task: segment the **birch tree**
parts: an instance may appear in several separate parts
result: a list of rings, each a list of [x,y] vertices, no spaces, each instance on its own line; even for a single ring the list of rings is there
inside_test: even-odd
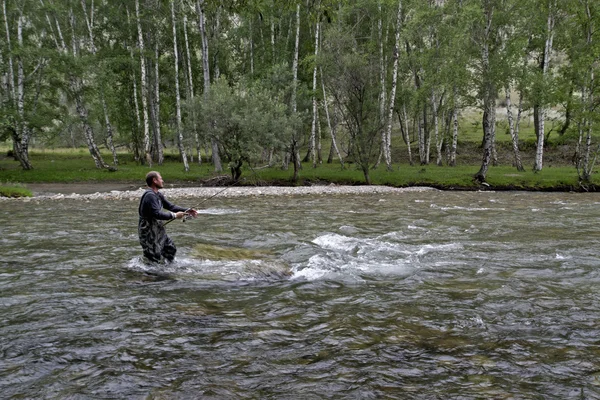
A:
[[[3,100],[3,107],[7,111],[11,109],[16,110],[16,113],[7,115],[0,121],[6,129],[10,131],[13,143],[13,151],[15,156],[24,170],[31,170],[33,167],[29,159],[29,144],[31,137],[31,132],[28,121],[28,117],[25,114],[25,70],[23,58],[23,54],[20,50],[13,54],[13,45],[11,41],[11,30],[10,26],[12,21],[7,12],[6,0],[2,1],[2,9],[4,18],[6,45],[6,56],[8,63],[8,68],[4,84],[2,85],[4,89]],[[25,18],[23,14],[23,8],[17,10],[16,25],[17,48],[22,51],[24,47],[23,32],[23,26]],[[17,70],[15,83],[15,63]]]
[[[65,60],[73,64],[65,66],[69,91],[75,102],[76,110],[83,127],[84,134],[88,148],[97,168],[115,169],[110,167],[103,159],[94,137],[94,131],[91,123],[89,119],[89,111],[83,95],[84,88],[83,81],[83,77],[76,74],[73,67],[77,64],[79,56],[78,51],[78,46],[80,39],[75,24],[73,9],[69,8],[68,10],[63,10],[63,16],[69,21],[71,34],[71,51],[67,46],[61,22],[55,14],[52,19],[47,13],[46,18],[48,22],[50,31],[55,32],[54,39],[58,52],[65,56]]]
[[[498,9],[496,2],[493,0],[485,0],[482,5],[482,10],[483,18],[479,19],[479,24],[473,33],[475,40],[479,43],[480,55],[479,71],[481,78],[480,91],[483,113],[482,119],[483,135],[483,154],[481,167],[475,175],[475,179],[480,182],[485,182],[488,170],[492,157],[496,131],[496,100],[498,96],[497,84],[494,67],[497,54],[497,30],[500,22],[502,10]]]
[[[569,53],[571,60],[571,76],[575,79],[575,83],[580,89],[580,95],[577,103],[576,114],[578,137],[576,149],[575,162],[581,184],[586,185],[591,182],[593,170],[600,145],[593,155],[594,139],[593,134],[598,121],[597,81],[596,77],[600,64],[600,44],[597,38],[598,33],[597,28],[600,24],[600,8],[594,3],[588,0],[580,0],[573,4],[572,8],[577,16],[573,21],[570,47],[574,50]],[[581,51],[584,47],[587,51]]]
[[[148,83],[145,52],[144,39],[142,28],[140,13],[139,0],[135,0],[136,19],[138,38],[138,44],[140,56],[140,69],[141,73],[140,75],[141,91],[143,134],[144,152],[146,164],[151,168],[153,161],[151,151],[151,145],[148,104]]]
[[[541,171],[543,167],[543,156],[545,136],[545,123],[546,113],[544,97],[544,87],[549,74],[550,68],[551,55],[553,50],[553,44],[555,29],[557,4],[557,0],[548,0],[548,6],[544,45],[543,52],[540,63],[540,82],[542,89],[537,92],[538,100],[535,107],[536,131],[537,141],[534,168],[535,171]]]
[[[110,121],[107,104],[105,98],[103,84],[102,80],[100,80],[99,89],[100,93],[100,97],[106,130],[108,146],[113,156],[113,163],[115,167],[119,164],[116,150],[114,145],[113,134],[113,127]],[[93,24],[94,22],[94,4],[92,0],[90,11],[88,12],[85,0],[81,0],[81,5],[85,21],[89,36],[90,44],[90,49],[95,58],[97,55],[97,49],[94,34]]]
[[[312,104],[313,108],[312,113],[312,121],[310,138],[309,145],[309,149],[310,159],[312,162],[314,169],[317,165],[316,144],[316,136],[318,116],[318,103],[316,95],[317,93],[317,72],[318,68],[316,62],[313,67],[312,96]],[[318,17],[315,26],[315,45],[314,54],[315,60],[317,59],[319,50],[319,44],[320,22]]]
[[[175,14],[175,1],[171,0],[171,13],[173,32],[174,69],[175,79],[176,116],[176,128],[177,142],[180,155],[183,162],[185,171],[189,171],[189,166],[183,142],[182,124],[181,107],[181,103],[179,87],[179,52],[177,42],[177,34]]]
[[[204,0],[196,0],[196,9],[198,16],[198,28],[201,36],[202,50],[201,52],[202,58],[204,85],[204,97],[206,101],[210,93],[211,80],[210,69],[210,64],[208,40],[206,29],[204,8]],[[222,171],[222,166],[219,151],[218,143],[214,137],[211,141],[212,159],[215,171],[218,172]],[[217,121],[213,121],[212,124],[218,123]]]
[[[387,122],[387,129],[384,138],[385,160],[388,171],[392,171],[391,148],[391,136],[392,132],[393,118],[398,80],[399,57],[400,49],[400,36],[402,16],[402,0],[398,1],[398,6],[395,29],[395,42],[393,54],[392,80],[392,84],[388,109]]]

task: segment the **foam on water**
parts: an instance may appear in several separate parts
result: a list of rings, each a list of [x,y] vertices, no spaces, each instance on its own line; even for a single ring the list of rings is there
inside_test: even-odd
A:
[[[312,240],[315,245],[317,254],[312,255],[304,265],[296,265],[292,278],[315,280],[330,278],[361,281],[368,276],[405,276],[411,274],[418,265],[413,258],[418,255],[418,251],[410,250],[405,244],[389,242],[384,239],[395,235],[387,234],[374,238],[351,237],[334,233],[326,233]]]
[[[126,268],[133,271],[164,278],[175,279],[187,279],[233,281],[249,281],[279,279],[286,279],[290,274],[290,268],[284,263],[277,260],[215,260],[194,258],[183,255],[178,257],[171,263],[155,263],[147,262],[141,257],[135,257],[128,262]]]
[[[213,208],[209,208],[207,209],[201,209],[197,210],[198,214],[219,215],[238,214],[244,212],[238,209],[231,209]]]

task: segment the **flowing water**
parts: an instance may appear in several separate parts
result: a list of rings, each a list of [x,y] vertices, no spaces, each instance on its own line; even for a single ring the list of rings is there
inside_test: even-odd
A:
[[[600,399],[600,275],[599,244],[600,196],[592,194],[540,193],[446,192],[427,191],[396,194],[212,199],[197,220],[169,223],[167,230],[179,248],[175,264],[149,267],[140,260],[141,249],[137,240],[137,200],[55,200],[7,201],[0,203],[0,398],[145,399],[149,398],[282,399],[428,399],[435,398]],[[185,206],[194,201],[170,199]]]

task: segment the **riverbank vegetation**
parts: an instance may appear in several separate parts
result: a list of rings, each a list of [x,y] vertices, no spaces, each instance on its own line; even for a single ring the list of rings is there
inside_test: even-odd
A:
[[[354,2],[334,0],[275,2],[264,0],[250,2],[135,0],[113,2],[1,0],[3,23],[0,47],[0,143],[7,147],[0,162],[0,182],[138,181],[148,169],[160,169],[165,177],[182,182],[224,183],[224,175],[239,184],[246,182],[281,184],[348,183],[352,184],[429,185],[446,188],[495,188],[593,190],[598,142],[598,91],[600,5],[593,1],[494,0],[369,0]]]
[[[518,171],[510,165],[491,166],[486,184],[482,184],[473,178],[479,167],[470,161],[471,157],[469,152],[459,157],[465,161],[452,168],[434,165],[411,165],[407,163],[394,163],[391,170],[384,167],[371,170],[371,183],[398,187],[427,186],[451,190],[504,190],[579,191],[596,190],[594,183],[584,187],[579,180],[576,169],[570,165],[561,147],[548,151],[549,166],[539,173],[530,168],[525,171]],[[298,181],[293,181],[292,171],[282,169],[280,165],[271,166],[246,164],[242,168],[244,173],[237,181],[230,175],[214,172],[213,165],[206,163],[202,165],[192,164],[187,172],[183,169],[175,151],[165,153],[165,160],[161,166],[154,166],[160,171],[169,185],[182,186],[216,186],[233,185],[246,186],[285,185],[321,185],[325,184],[356,185],[365,184],[362,171],[353,163],[345,163],[343,168],[340,162],[325,163],[314,168],[310,162],[302,163]],[[112,171],[97,168],[91,163],[86,149],[33,150],[29,155],[39,168],[23,171],[15,160],[4,154],[0,156],[0,187],[15,186],[27,191],[27,184],[44,183],[131,183],[143,186],[143,178],[148,171],[148,166],[139,163],[131,156],[121,155],[122,161],[118,170]],[[501,159],[508,156],[506,151],[499,153]]]

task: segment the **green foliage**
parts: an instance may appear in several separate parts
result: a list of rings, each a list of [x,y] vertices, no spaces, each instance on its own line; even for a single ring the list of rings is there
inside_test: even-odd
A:
[[[218,141],[232,169],[238,168],[244,161],[248,162],[259,157],[263,149],[283,150],[300,122],[297,116],[287,114],[287,106],[277,99],[281,96],[274,95],[258,83],[239,83],[232,86],[223,78],[212,85],[210,94],[207,98],[192,105],[195,109],[195,114],[199,116],[198,130],[205,140],[213,139]]]
[[[14,186],[9,184],[4,185],[0,183],[0,197],[11,197],[15,198],[20,197],[32,197],[33,195],[31,191],[19,185]]]

